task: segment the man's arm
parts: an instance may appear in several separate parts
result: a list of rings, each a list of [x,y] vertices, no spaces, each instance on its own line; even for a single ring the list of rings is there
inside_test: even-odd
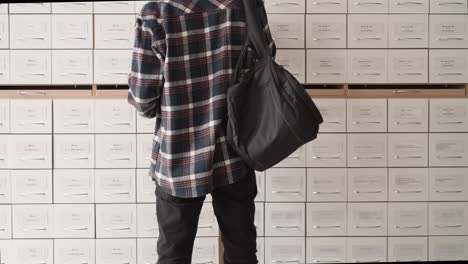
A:
[[[148,118],[152,118],[160,114],[160,99],[164,82],[163,70],[164,68],[164,55],[155,45],[161,41],[161,28],[154,18],[150,19],[145,19],[144,10],[142,10],[136,19],[135,28],[134,48],[132,53],[131,72],[129,73],[128,80],[129,89],[128,94],[128,102],[135,107],[139,115]]]

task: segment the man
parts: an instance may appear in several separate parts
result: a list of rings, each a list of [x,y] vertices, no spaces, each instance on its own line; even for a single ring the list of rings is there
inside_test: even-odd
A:
[[[241,0],[161,0],[147,3],[136,18],[134,49],[128,83],[129,87],[128,102],[133,105],[141,116],[156,119],[152,156],[149,173],[156,185],[157,215],[160,233],[157,244],[158,264],[190,264],[193,245],[197,230],[199,215],[206,195],[210,193],[213,199],[212,203],[222,235],[225,264],[257,263],[256,252],[256,230],[254,224],[254,199],[257,193],[254,170],[246,165],[242,159],[230,148],[225,137],[225,121],[227,116],[226,93],[246,35],[246,26]],[[259,15],[272,54],[276,54],[276,46],[272,39],[262,0],[250,0],[257,1]],[[246,71],[253,61],[253,50],[249,47],[242,71]]]

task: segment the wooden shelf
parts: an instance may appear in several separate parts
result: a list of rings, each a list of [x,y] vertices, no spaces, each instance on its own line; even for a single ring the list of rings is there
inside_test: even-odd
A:
[[[303,84],[307,93],[313,98],[468,98],[468,84],[368,84],[310,84]],[[93,98],[126,99],[128,95],[128,85],[122,84],[115,85],[96,84],[92,85],[55,85],[51,86],[37,85],[25,86],[27,85],[4,85],[0,86],[0,98],[70,98]]]

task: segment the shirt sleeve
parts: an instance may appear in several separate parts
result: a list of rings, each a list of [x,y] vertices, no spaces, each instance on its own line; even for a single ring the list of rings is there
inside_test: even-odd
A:
[[[148,19],[144,19],[144,10],[142,10],[136,19],[135,26],[134,48],[132,53],[131,68],[128,78],[129,91],[128,92],[128,103],[134,106],[140,116],[148,118],[153,118],[160,115],[160,99],[164,82],[164,54],[161,47],[159,46],[165,36],[163,36],[161,27],[155,18]]]

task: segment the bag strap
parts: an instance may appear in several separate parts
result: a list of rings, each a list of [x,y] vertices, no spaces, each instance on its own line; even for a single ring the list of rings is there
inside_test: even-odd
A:
[[[232,85],[237,81],[240,74],[241,69],[248,49],[249,44],[250,46],[250,42],[249,38],[246,38],[243,45],[239,56],[235,67],[233,71],[233,74],[231,84]]]
[[[273,56],[269,51],[269,46],[264,36],[263,29],[259,20],[259,15],[254,12],[258,10],[256,4],[256,0],[243,0],[243,8],[245,17],[247,34],[234,70],[231,84],[235,83],[238,79],[245,57],[247,51],[249,46],[253,46],[256,55],[261,58],[265,56]]]
[[[259,15],[256,11],[258,10],[257,5],[257,0],[242,0],[246,23],[247,23],[247,35],[256,52],[256,55],[262,58],[266,56],[272,56],[269,52],[269,47],[264,35],[263,29],[259,19]]]

